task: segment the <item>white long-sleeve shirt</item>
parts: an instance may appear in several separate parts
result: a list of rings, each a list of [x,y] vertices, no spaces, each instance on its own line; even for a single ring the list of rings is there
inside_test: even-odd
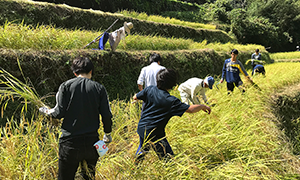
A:
[[[195,104],[200,104],[199,99],[197,97],[198,92],[202,97],[205,102],[207,102],[207,98],[205,94],[204,80],[199,78],[194,77],[189,79],[180,85],[178,89],[181,92],[183,92],[188,94],[192,97],[191,98]]]
[[[152,62],[151,64],[145,67],[143,67],[138,78],[137,83],[137,84],[141,85],[145,85],[145,88],[151,85],[157,86],[156,80],[156,76],[159,70],[164,69],[165,69],[165,67],[160,65],[156,62]]]

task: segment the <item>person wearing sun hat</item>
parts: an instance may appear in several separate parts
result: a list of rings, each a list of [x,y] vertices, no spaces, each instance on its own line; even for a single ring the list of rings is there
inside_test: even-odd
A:
[[[200,104],[200,102],[197,96],[199,94],[201,95],[203,99],[206,104],[209,104],[207,98],[205,94],[205,88],[207,88],[212,89],[215,81],[213,77],[211,76],[207,76],[204,80],[196,77],[191,78],[184,82],[185,83],[180,84],[178,89],[180,93],[181,99],[183,103],[190,104],[190,102],[193,104]]]
[[[128,34],[130,34],[130,29],[134,28],[133,27],[133,25],[130,21],[129,23],[125,22],[124,23],[123,27],[120,28],[111,33],[109,33],[109,39],[108,37],[110,45],[110,46],[113,52],[114,51],[115,51],[121,39],[124,39],[126,35],[125,32]]]

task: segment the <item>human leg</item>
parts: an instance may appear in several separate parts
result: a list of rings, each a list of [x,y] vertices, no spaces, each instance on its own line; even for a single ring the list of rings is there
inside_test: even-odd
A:
[[[95,147],[93,145],[100,139],[97,137],[85,137],[83,141],[84,141],[84,144],[82,148],[79,149],[81,149],[79,157],[80,161],[80,165],[81,169],[80,173],[83,178],[84,179],[86,180],[95,179],[95,169],[99,156]]]
[[[156,153],[159,157],[161,159],[163,159],[168,160],[170,158],[170,154],[172,157],[174,154],[174,153],[169,143],[166,138],[164,138],[155,143],[155,145],[154,149]]]
[[[79,165],[81,165],[81,171],[80,173],[84,179],[94,179],[95,175],[95,167],[99,156],[94,146],[93,145],[99,140],[98,136],[80,136],[82,137],[71,138],[60,141],[59,154],[59,172],[58,179],[61,180],[70,179],[74,179]],[[82,167],[84,161],[86,165]]]
[[[80,162],[81,171],[80,172],[81,177],[86,180],[91,180],[95,179],[96,166],[98,159],[98,158],[96,159],[91,159],[85,160]]]
[[[144,137],[143,139],[140,135],[139,137],[139,145],[135,155],[135,164],[137,165],[144,159],[146,154],[149,152],[150,148],[148,142],[145,142]]]
[[[234,83],[228,83],[227,81],[227,88],[228,94],[232,93],[234,89]]]
[[[75,177],[76,172],[79,165],[79,161],[77,158],[78,150],[72,147],[71,147],[70,143],[67,142],[63,142],[59,144],[59,163],[58,180],[65,180],[74,179]]]
[[[243,86],[243,82],[241,81],[236,82],[234,83],[236,87],[238,87],[241,91],[243,94],[245,91],[245,90]]]

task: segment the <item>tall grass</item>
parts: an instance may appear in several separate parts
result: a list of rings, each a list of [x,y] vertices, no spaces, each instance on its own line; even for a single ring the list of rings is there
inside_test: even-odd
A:
[[[300,52],[298,51],[294,51],[296,52],[284,52],[274,53],[270,53],[270,57],[276,61],[280,62],[283,61],[300,61]]]
[[[22,49],[45,50],[58,50],[81,49],[101,34],[103,32],[95,32],[77,29],[78,30],[69,30],[56,28],[52,26],[37,26],[9,23],[11,22],[7,22],[2,26],[0,26],[0,48]],[[125,39],[121,41],[117,48],[119,50],[132,50],[130,51],[139,50],[183,50],[200,49],[211,48],[217,51],[229,51],[234,48],[238,48],[239,50],[252,51],[257,48],[258,48],[264,51],[264,46],[252,44],[246,45],[242,45],[230,43],[223,44],[219,43],[209,43],[208,45],[206,39],[202,42],[196,42],[190,39],[178,38],[169,38],[153,35],[144,36],[142,35],[128,35]],[[87,47],[86,49],[98,48],[98,42]],[[109,42],[106,43],[105,49],[110,49]]]
[[[173,25],[187,26],[193,28],[214,29],[216,29],[216,25],[198,23],[183,21],[173,18],[159,16],[157,15],[148,15],[145,13],[144,12],[140,13],[133,11],[121,10],[123,11],[117,12],[124,15],[125,16],[135,18],[142,20],[152,21],[155,22],[162,23],[175,24]]]
[[[277,127],[278,120],[271,114],[269,101],[271,94],[296,83],[300,83],[300,63],[277,63],[275,64],[265,65],[266,77],[260,76],[253,77],[254,82],[260,87],[261,91],[252,86],[243,78],[247,91],[243,94],[236,89],[230,96],[226,95],[226,83],[218,85],[219,89],[215,87],[206,93],[212,106],[212,111],[210,115],[201,112],[194,114],[185,114],[181,117],[173,117],[167,126],[166,131],[167,137],[176,155],[173,158],[171,162],[160,161],[152,150],[137,168],[134,164],[134,155],[138,145],[138,136],[136,132],[137,124],[139,120],[141,104],[133,104],[129,102],[118,100],[111,101],[111,108],[114,116],[113,120],[114,124],[112,135],[114,141],[108,145],[109,152],[98,161],[96,179],[252,179],[280,179],[288,177],[293,180],[299,178],[299,159],[291,153],[291,146],[284,135]],[[0,168],[0,178],[5,179],[54,179],[57,171],[57,139],[58,129],[48,129],[47,124],[43,124],[43,116],[36,116],[33,123],[26,123],[22,121],[18,124],[14,124],[12,118],[7,126],[1,129],[2,138],[0,152]],[[179,98],[179,92],[174,89],[170,93]],[[99,129],[100,138],[103,134],[103,130]],[[220,79],[215,76],[216,82]]]
[[[91,41],[96,37],[96,33],[90,32],[92,31],[76,30],[70,31],[53,27],[54,26],[45,26],[43,25],[39,26],[25,25],[22,23],[17,25],[9,22],[7,22],[2,26],[0,28],[0,48],[24,49],[45,50],[75,49],[82,48],[88,40],[89,38]]]

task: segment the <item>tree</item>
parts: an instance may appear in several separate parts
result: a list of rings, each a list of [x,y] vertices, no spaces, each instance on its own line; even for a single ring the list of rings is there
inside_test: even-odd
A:
[[[275,26],[271,23],[270,23],[268,19],[260,17],[252,16],[247,16],[246,10],[242,9],[235,9],[230,12],[229,17],[231,24],[231,31],[235,34],[237,38],[239,43],[244,44],[250,44],[248,43],[256,44],[260,44],[266,47],[273,46],[272,48],[278,44],[277,41],[278,36],[277,31],[278,27]]]

